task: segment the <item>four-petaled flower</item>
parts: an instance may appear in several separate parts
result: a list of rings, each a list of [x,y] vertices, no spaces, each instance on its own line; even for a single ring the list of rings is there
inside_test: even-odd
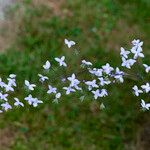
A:
[[[62,58],[55,58],[55,59],[59,64],[61,66],[67,67],[67,64],[63,61],[65,60],[65,56],[60,57]]]

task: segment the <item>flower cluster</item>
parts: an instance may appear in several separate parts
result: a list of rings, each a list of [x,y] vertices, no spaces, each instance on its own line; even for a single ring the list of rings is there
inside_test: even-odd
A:
[[[84,93],[80,98],[82,102],[84,99],[86,94],[90,95],[96,100],[109,95],[107,87],[108,85],[113,84],[117,82],[122,83],[124,82],[124,77],[128,76],[129,74],[123,71],[118,67],[113,67],[108,63],[105,64],[98,68],[93,67],[94,65],[91,61],[81,60],[81,68],[84,68],[84,70],[88,76],[88,79],[81,80],[77,79],[78,73],[73,73],[69,76],[62,79],[61,85],[63,85],[60,90],[54,87],[50,81],[50,77],[47,76],[40,73],[38,74],[39,80],[43,85],[46,81],[47,94],[54,96],[53,102],[58,103],[59,99],[61,98],[63,94],[66,95],[77,92]],[[33,97],[31,92],[36,89],[37,85],[32,83],[32,82],[25,79],[24,84],[25,89],[30,93],[21,101],[16,97],[13,98],[13,101],[9,102],[8,99],[9,94],[14,93],[16,86],[17,88],[16,77],[18,77],[14,74],[10,74],[5,83],[0,77],[0,85],[1,89],[0,96],[0,113],[6,111],[15,107],[24,107],[26,103],[34,107],[35,107],[44,102],[35,97]],[[132,48],[129,50],[125,50],[122,46],[120,54],[122,62],[121,67],[129,69],[137,62],[139,58],[143,58],[144,56],[142,48],[143,42],[139,40],[132,40]],[[150,94],[150,83],[143,81],[144,83],[139,88],[136,84],[132,87],[134,95],[138,97],[142,94]],[[65,61],[65,56],[53,58],[58,63],[59,67],[67,68],[67,64]],[[48,59],[42,67],[46,71],[54,71],[51,63]],[[141,105],[142,109],[146,110],[150,110],[150,103],[146,103],[141,97]],[[68,48],[70,48],[76,44],[74,41],[70,41],[66,39],[64,41]],[[144,68],[146,73],[150,73],[150,68],[147,64],[143,64],[143,68]],[[104,109],[105,107],[104,103],[100,103],[100,109]]]

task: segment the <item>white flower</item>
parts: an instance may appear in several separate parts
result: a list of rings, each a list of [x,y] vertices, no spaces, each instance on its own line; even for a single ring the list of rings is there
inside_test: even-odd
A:
[[[47,60],[45,64],[43,66],[44,69],[47,70],[51,67],[51,63]]]
[[[146,73],[149,73],[150,71],[150,66],[146,65],[148,64],[143,64],[143,65],[145,68]]]
[[[13,92],[14,91],[14,87],[13,89],[12,84],[6,84],[4,85],[6,92],[11,91]]]
[[[71,48],[71,46],[75,45],[75,42],[74,41],[70,41],[66,39],[65,38],[64,43],[69,47],[67,48]]]
[[[124,73],[125,72],[121,71],[120,70],[117,66],[116,71],[114,77],[114,78],[118,80],[122,83],[124,82],[124,81],[123,77]]]
[[[96,84],[96,80],[91,80],[93,81],[86,81],[85,84],[88,85],[88,90],[92,90],[92,88],[98,88],[98,85]]]
[[[15,97],[14,99],[15,101],[14,105],[16,106],[20,106],[24,107],[24,104],[23,103],[19,101],[19,99]]]
[[[12,78],[7,78],[9,86],[10,85],[11,86],[16,86],[14,87],[18,86],[16,84],[16,79]]]
[[[143,90],[145,90],[146,93],[150,92],[150,84],[148,83],[145,84],[147,85],[143,85],[141,86]]]
[[[16,77],[16,75],[14,74],[10,74],[9,77],[13,79],[17,78]]]
[[[100,95],[100,97],[104,97],[108,95],[107,90],[106,89],[102,89]]]
[[[137,60],[131,59],[126,60],[123,56],[122,58],[122,66],[127,68],[130,69],[132,67],[130,66],[134,66],[133,65],[136,61]]]
[[[102,66],[103,71],[107,74],[112,73],[110,72],[114,70],[110,65],[108,62],[107,64]]]
[[[33,98],[32,103],[33,107],[37,107],[38,105],[39,104],[44,102],[36,98]]]
[[[44,76],[40,74],[37,75],[40,77],[39,81],[43,83],[44,81],[50,79],[46,76]]]
[[[61,97],[61,93],[57,93],[55,96],[55,99],[59,99]]]
[[[0,86],[2,89],[5,85],[5,84],[0,77]]]
[[[144,53],[143,55],[142,50],[137,49],[133,49],[132,47],[131,51],[134,55],[134,59],[137,59],[139,57],[143,58],[144,57]]]
[[[102,77],[98,78],[100,82],[99,84],[102,86],[107,85],[111,83],[112,82],[108,80],[104,80],[104,79],[105,78]]]
[[[25,84],[29,90],[33,91],[36,86],[35,84],[29,84],[31,83],[27,80],[25,80]]]
[[[69,86],[70,87],[63,87],[64,90],[66,90],[66,95],[70,94],[71,92],[75,92],[75,88],[74,90],[73,88]]]
[[[37,107],[38,105],[39,104],[44,102],[36,98],[33,98],[31,94],[29,95],[27,96],[29,97],[25,97],[25,99],[28,103],[29,105],[33,105],[33,107]]]
[[[130,54],[130,51],[125,51],[125,50],[122,46],[121,49],[120,55],[125,58],[128,58],[128,54]]]
[[[67,78],[71,83],[70,82],[70,87],[73,87],[78,90],[82,90],[79,86],[78,88],[78,84],[81,82],[77,79],[76,80],[75,74],[72,74],[72,76]]]
[[[3,113],[2,109],[1,111],[0,109],[0,113]]]
[[[102,76],[103,69],[102,71],[102,69],[98,69],[95,71],[95,75],[98,77]]]
[[[96,98],[101,97],[101,94],[99,89],[95,90],[97,91],[92,91],[92,92],[94,95],[94,99],[98,99]]]
[[[3,100],[7,101],[8,99],[7,98],[8,94],[2,94],[0,91],[0,99]]]
[[[2,107],[6,112],[8,109],[12,109],[12,106],[7,102],[1,104]]]
[[[54,88],[50,85],[48,85],[48,91],[47,92],[48,94],[55,93],[57,92],[57,88]]]
[[[63,61],[65,60],[65,56],[60,57],[62,58],[55,58],[55,59],[59,64],[61,66],[67,67],[67,64]]]
[[[138,57],[142,57],[143,59],[144,55],[142,52],[142,47],[141,47],[143,44],[143,42],[140,42],[139,38],[138,40],[133,40],[132,43],[133,47],[132,47],[131,51],[134,55],[134,59],[137,59]]]
[[[132,42],[132,45],[137,47],[141,47],[143,44],[143,42],[138,39],[136,41],[135,38]]]
[[[150,103],[147,103],[147,105],[143,99],[141,99],[141,105],[143,109],[149,110],[150,106]]]
[[[92,63],[84,60],[82,60],[82,64],[88,66],[92,66]]]
[[[24,98],[29,104],[30,106],[33,102],[33,98],[31,94],[28,95],[28,96]]]
[[[143,91],[138,89],[139,88],[135,85],[132,89],[134,90],[134,94],[137,96],[139,96],[140,93],[143,93]]]

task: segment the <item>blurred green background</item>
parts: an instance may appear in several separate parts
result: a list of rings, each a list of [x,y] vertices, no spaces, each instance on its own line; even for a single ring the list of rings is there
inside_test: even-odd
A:
[[[78,70],[81,59],[87,59],[94,63],[94,67],[99,67],[108,62],[113,66],[120,66],[121,60],[119,55],[121,46],[130,48],[132,40],[138,38],[145,42],[143,47],[145,56],[144,60],[145,64],[150,62],[150,44],[149,40],[150,30],[150,0],[40,0],[25,0],[12,6],[7,13],[6,18],[11,21],[9,33],[6,26],[1,29],[1,33],[4,37],[6,31],[9,36],[10,40],[4,43],[7,48],[0,52],[0,75],[4,80],[11,73],[17,74],[17,82],[19,86],[16,92],[13,96],[23,99],[28,93],[24,91],[22,86],[25,79],[31,80],[35,84],[38,80],[37,73],[44,74],[42,68],[43,63],[48,59],[54,64],[58,76],[65,73],[69,75],[73,72]],[[79,150],[148,150],[150,146],[150,125],[149,112],[144,112],[140,110],[140,100],[133,95],[131,89],[134,84],[138,84],[138,82],[127,79],[123,85],[115,85],[108,87],[110,96],[98,101],[93,101],[92,97],[87,97],[82,103],[77,95],[63,96],[59,104],[52,103],[52,98],[44,92],[44,88],[39,84],[37,89],[32,94],[38,97],[45,102],[37,108],[32,108],[27,105],[25,108],[17,108],[0,115],[0,150]],[[62,55],[66,55],[66,62],[70,64],[66,71],[59,69],[54,61],[54,57]],[[64,38],[72,39],[77,43],[75,48],[69,49],[64,45]],[[101,101],[106,105],[106,109],[102,110],[98,109]],[[52,72],[47,75],[55,78],[57,75]],[[79,52],[79,55],[74,54],[76,48]],[[53,84],[59,88],[58,81]],[[78,78],[84,79],[84,75]]]

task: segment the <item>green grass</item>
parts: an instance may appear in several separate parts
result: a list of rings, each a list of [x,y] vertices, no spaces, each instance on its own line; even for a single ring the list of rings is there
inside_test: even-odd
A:
[[[150,44],[148,43],[150,31],[148,27],[149,12],[150,4],[148,0],[127,1],[123,0],[111,1],[113,0],[78,0],[74,1],[70,0],[66,0],[61,6],[61,16],[54,15],[53,11],[43,7],[33,7],[29,0],[24,3],[25,7],[22,13],[22,19],[18,25],[18,30],[15,44],[9,48],[6,52],[0,54],[0,76],[5,79],[11,73],[16,73],[19,87],[15,94],[22,100],[26,94],[22,87],[24,79],[28,79],[34,82],[38,80],[37,73],[43,73],[42,65],[48,58],[56,66],[53,59],[57,56],[65,55],[70,67],[65,71],[55,67],[57,74],[66,73],[70,76],[70,73],[79,69],[80,60],[84,58],[94,62],[95,66],[97,67],[109,62],[116,67],[121,61],[119,55],[119,47],[124,46],[129,48],[131,41],[135,38],[139,38],[145,42],[144,51],[146,55],[145,62],[149,63],[149,58],[150,54],[148,50],[150,48]],[[81,103],[78,95],[73,95],[66,97],[64,95],[59,104],[52,103],[52,97],[47,96],[40,85],[33,95],[41,98],[46,103],[34,109],[28,106],[24,108],[12,110],[0,115],[0,132],[4,134],[8,139],[7,144],[1,148],[5,150],[28,150],[32,149],[41,150],[47,150],[54,149],[59,150],[63,149],[74,150],[124,150],[137,149],[138,142],[137,138],[145,123],[149,122],[148,116],[148,112],[141,112],[139,108],[139,100],[131,94],[131,86],[136,83],[127,79],[123,86],[119,85],[109,87],[110,96],[101,100],[106,104],[106,110],[99,110],[99,102],[93,101],[89,96]],[[64,38],[74,39],[77,43],[75,48],[80,51],[80,55],[75,55],[74,49],[68,50],[63,42]],[[57,75],[52,72],[47,75],[54,77]],[[84,78],[83,74],[78,78]],[[0,136],[0,140],[4,138]],[[59,82],[58,80],[55,84]]]

